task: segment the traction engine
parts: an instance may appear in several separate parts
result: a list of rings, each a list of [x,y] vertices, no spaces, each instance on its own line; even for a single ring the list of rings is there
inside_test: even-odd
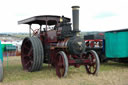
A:
[[[72,6],[73,16],[73,29],[72,29],[70,21],[70,18],[69,18],[62,16],[46,15],[40,16],[36,16],[17,22],[20,24],[28,24],[30,28],[29,29],[29,37],[26,37],[23,41],[21,48],[21,58],[23,69],[29,71],[29,72],[38,71],[42,68],[42,65],[43,63],[50,64],[54,67],[56,68],[56,73],[59,78],[67,76],[68,68],[70,66],[81,67],[79,66],[84,65],[86,70],[88,74],[97,74],[99,70],[100,65],[98,56],[96,52],[92,50],[85,52],[85,50],[86,48],[84,39],[79,36],[80,31],[79,30],[79,6]],[[34,30],[31,27],[32,24],[39,24],[41,28]],[[30,33],[33,31],[33,34]]]

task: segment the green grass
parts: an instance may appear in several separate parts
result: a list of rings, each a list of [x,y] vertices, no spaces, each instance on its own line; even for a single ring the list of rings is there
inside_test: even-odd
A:
[[[55,68],[52,67],[46,64],[44,64],[42,70],[37,72],[28,72],[23,70],[22,67],[20,59],[20,57],[9,57],[8,67],[6,61],[8,59],[4,58],[4,79],[2,84],[5,85],[9,85],[7,84],[13,85],[11,84],[17,85],[17,82],[20,85],[28,84],[29,85],[34,85],[36,84],[41,85],[39,84],[46,85],[52,85],[50,84],[57,85],[91,85],[109,85],[113,84],[114,85],[118,85],[118,84],[122,85],[122,83],[127,85],[128,83],[126,82],[128,79],[128,64],[124,64],[112,62],[111,61],[107,63],[101,64],[100,71],[98,76],[94,76],[90,75],[87,74],[85,69],[84,66],[79,67],[81,68],[76,68],[72,66],[70,67],[69,68],[68,74],[66,78],[63,78],[59,79],[56,75],[56,73]],[[116,82],[115,80],[116,78]],[[33,82],[35,83],[32,83]]]
[[[100,71],[106,71],[117,70],[125,68],[128,68],[128,64],[124,63],[119,63],[110,61],[107,63],[101,64]]]
[[[8,82],[20,80],[28,80],[40,78],[46,78],[55,77],[56,76],[55,73],[55,69],[50,67],[47,65],[46,64],[44,65],[43,66],[42,70],[37,72],[28,72],[23,70],[22,67],[22,66],[19,60],[15,60],[7,62],[9,63],[7,67],[7,65],[4,65],[4,75],[5,73],[4,77],[5,75],[4,82]]]

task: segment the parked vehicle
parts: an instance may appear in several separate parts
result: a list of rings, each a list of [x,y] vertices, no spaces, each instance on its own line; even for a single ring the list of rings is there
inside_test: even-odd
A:
[[[89,35],[84,35],[84,38],[86,47],[86,51],[91,50],[95,50],[97,53],[99,57],[101,63],[106,61],[105,53],[104,46],[105,42],[104,44],[104,33],[97,33],[99,34],[95,34],[91,35],[93,34]]]
[[[128,39],[127,40],[128,33],[128,29],[124,29],[120,30],[116,30],[110,31],[105,32],[105,54],[107,58],[118,62],[128,63],[128,45],[127,47]]]

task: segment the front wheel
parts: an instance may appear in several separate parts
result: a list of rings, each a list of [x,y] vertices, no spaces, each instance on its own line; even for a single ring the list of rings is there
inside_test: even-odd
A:
[[[65,52],[61,51],[59,52],[58,52],[56,57],[57,61],[56,62],[56,73],[59,78],[64,77],[67,75],[68,69],[68,60],[66,55]]]
[[[86,57],[87,58],[90,60],[89,64],[85,65],[86,70],[88,74],[90,74],[97,75],[100,67],[100,63],[99,58],[97,54],[94,50],[91,50],[87,52]]]

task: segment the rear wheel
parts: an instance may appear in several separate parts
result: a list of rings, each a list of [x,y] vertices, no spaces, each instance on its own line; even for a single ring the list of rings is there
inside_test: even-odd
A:
[[[64,77],[67,75],[68,69],[68,60],[66,54],[62,51],[58,52],[58,53],[56,57],[57,61],[56,62],[56,73],[59,78]]]
[[[40,40],[38,39],[40,38],[34,37],[28,37],[24,39],[22,44],[21,51],[21,58],[23,69],[29,71],[29,72],[36,71],[40,70],[42,66],[42,62],[44,59],[44,53],[42,44]]]

